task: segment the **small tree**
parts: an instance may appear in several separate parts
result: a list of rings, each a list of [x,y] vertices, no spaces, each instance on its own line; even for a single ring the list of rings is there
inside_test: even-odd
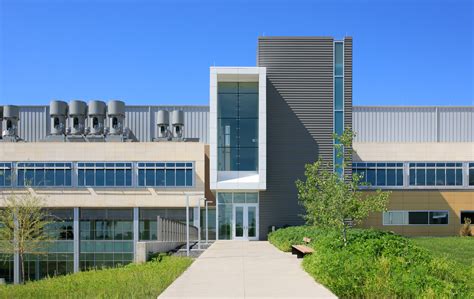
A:
[[[300,202],[306,210],[306,214],[303,216],[308,224],[331,228],[335,228],[341,231],[342,238],[345,246],[347,243],[347,228],[355,224],[359,224],[372,212],[378,212],[385,211],[391,192],[384,192],[380,190],[369,193],[364,193],[360,192],[361,180],[362,176],[358,174],[346,175],[343,170],[348,166],[347,158],[352,156],[352,141],[355,135],[351,130],[345,130],[341,136],[335,135],[336,143],[336,156],[341,162],[334,167],[335,171],[332,170],[329,163],[325,164],[320,160],[305,166],[306,181],[297,180],[296,184],[298,191],[298,197]]]
[[[43,252],[51,238],[46,231],[47,225],[51,223],[50,217],[46,209],[43,208],[43,199],[29,193],[20,195],[12,194],[8,196],[3,200],[3,204],[0,210],[0,252],[7,254],[18,254],[20,261],[22,282],[25,282],[24,259],[26,254],[31,253],[39,254]]]

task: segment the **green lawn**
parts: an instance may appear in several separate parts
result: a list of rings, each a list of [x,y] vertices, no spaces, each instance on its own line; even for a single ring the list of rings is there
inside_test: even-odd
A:
[[[181,257],[177,257],[165,256],[160,261],[156,260],[143,264],[132,264],[119,268],[87,271],[69,275],[56,277],[28,283],[24,285],[14,285],[0,286],[0,298],[114,298],[156,298],[161,293],[192,263],[192,259]]]
[[[418,238],[413,238],[412,241],[419,246],[423,247],[429,250],[433,253],[438,255],[443,256],[461,263],[467,265],[474,265],[474,237],[420,237]]]

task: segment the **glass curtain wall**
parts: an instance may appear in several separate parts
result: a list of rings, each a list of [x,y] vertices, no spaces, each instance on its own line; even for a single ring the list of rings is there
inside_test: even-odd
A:
[[[130,263],[133,261],[133,209],[81,209],[80,214],[80,270],[86,270],[92,268],[109,267],[113,267]]]
[[[25,276],[27,280],[35,280],[58,275],[64,275],[73,272],[73,237],[73,209],[53,209],[48,211],[51,223],[47,226],[47,233],[53,241],[47,243],[43,249],[41,249],[39,254],[29,254],[25,255],[24,265],[25,269]]]
[[[216,240],[216,211],[215,207],[208,207],[208,236],[209,240]],[[201,208],[200,220],[201,230],[201,239],[204,240],[206,239],[206,213],[205,208]]]
[[[344,42],[335,42],[334,45],[334,107],[333,105],[334,113],[334,132],[336,135],[341,136],[344,130],[344,70],[343,72],[344,64],[343,62],[344,58]],[[333,158],[334,169],[341,177],[343,173],[343,169],[342,165],[343,161],[343,157],[338,154],[336,148],[334,148],[334,160]],[[339,142],[335,139],[334,142],[336,144]]]
[[[218,170],[223,171],[257,171],[258,165],[258,82],[220,82],[218,85]]]

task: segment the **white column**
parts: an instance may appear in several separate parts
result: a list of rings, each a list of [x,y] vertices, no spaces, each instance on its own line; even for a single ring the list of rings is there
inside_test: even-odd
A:
[[[139,239],[139,209],[138,207],[134,207],[133,210],[133,244],[134,260],[136,256],[136,246]]]
[[[73,251],[74,249],[73,258],[73,269],[74,273],[79,272],[80,268],[79,266],[80,246],[80,231],[79,220],[80,222],[79,215],[79,208],[75,207],[73,213]]]
[[[19,284],[20,282],[20,257],[18,252],[16,251],[15,251],[13,257],[13,267],[14,265],[13,278],[14,284]],[[15,228],[15,231],[18,225],[17,219],[15,216],[14,223]],[[15,249],[17,248],[16,242],[18,241],[16,239],[14,240],[15,244]]]

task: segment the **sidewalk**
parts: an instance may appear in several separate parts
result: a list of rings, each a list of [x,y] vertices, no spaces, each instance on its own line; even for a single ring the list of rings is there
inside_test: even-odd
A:
[[[317,283],[301,268],[300,260],[288,253],[283,253],[267,242],[259,241],[217,241],[208,249],[173,283],[157,298],[163,299],[168,298],[337,298],[328,289]]]

